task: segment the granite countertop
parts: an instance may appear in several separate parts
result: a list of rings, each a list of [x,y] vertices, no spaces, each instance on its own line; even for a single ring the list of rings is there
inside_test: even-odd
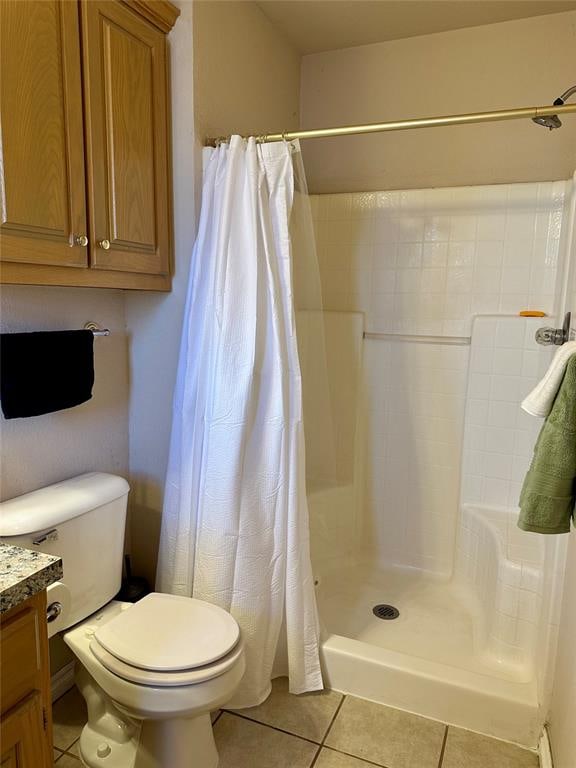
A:
[[[53,583],[62,578],[63,574],[62,562],[61,558],[37,551],[33,551],[16,546],[0,543],[0,613],[4,613],[45,589]]]

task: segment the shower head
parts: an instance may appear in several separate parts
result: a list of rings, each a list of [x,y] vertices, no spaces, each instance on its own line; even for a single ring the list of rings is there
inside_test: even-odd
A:
[[[533,117],[532,121],[539,125],[546,127],[551,130],[562,127],[562,123],[557,115],[553,115],[549,116]],[[564,105],[565,101],[573,94],[576,93],[576,85],[571,87],[552,103],[556,106]]]
[[[548,128],[551,130],[562,127],[562,123],[557,115],[552,115],[550,116],[535,117],[531,119],[537,124]],[[553,104],[563,103],[556,100]]]

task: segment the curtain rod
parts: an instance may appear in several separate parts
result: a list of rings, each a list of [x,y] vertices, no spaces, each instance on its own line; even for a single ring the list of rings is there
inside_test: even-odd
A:
[[[266,143],[299,139],[321,138],[423,128],[517,119],[531,119],[565,114],[576,113],[576,104],[520,108],[487,112],[469,113],[427,118],[421,118],[353,126],[346,126],[323,129],[313,129],[255,136],[258,143]],[[221,143],[229,142],[230,137],[207,138],[205,146],[217,146]]]

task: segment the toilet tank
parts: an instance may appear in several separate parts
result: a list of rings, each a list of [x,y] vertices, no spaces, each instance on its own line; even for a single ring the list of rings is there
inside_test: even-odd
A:
[[[0,503],[0,541],[61,557],[63,562],[63,581],[70,593],[71,601],[67,618],[60,629],[70,627],[96,611],[114,598],[121,585],[128,488],[127,481],[116,475],[94,472],[81,475]]]

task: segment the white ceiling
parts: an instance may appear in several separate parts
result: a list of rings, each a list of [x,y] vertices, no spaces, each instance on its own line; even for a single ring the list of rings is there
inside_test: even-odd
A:
[[[307,54],[392,40],[552,13],[576,10],[576,0],[260,0],[257,4],[274,25],[279,28],[302,54]]]

